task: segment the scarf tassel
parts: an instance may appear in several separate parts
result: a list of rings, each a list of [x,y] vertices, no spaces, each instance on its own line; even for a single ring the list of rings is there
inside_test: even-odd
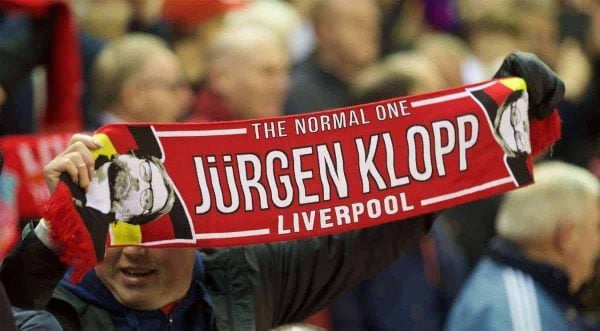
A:
[[[53,242],[60,243],[62,250],[59,259],[64,263],[74,268],[68,280],[73,283],[77,283],[81,281],[86,272],[94,268],[97,262],[95,251],[91,237],[73,202],[71,194],[67,185],[61,181],[58,185],[56,190],[52,195],[45,208],[42,215],[51,229],[50,234],[50,238]]]
[[[530,139],[532,151],[532,156],[537,156],[549,148],[561,138],[561,121],[557,110],[555,108],[548,117],[542,120],[531,117],[530,120]]]

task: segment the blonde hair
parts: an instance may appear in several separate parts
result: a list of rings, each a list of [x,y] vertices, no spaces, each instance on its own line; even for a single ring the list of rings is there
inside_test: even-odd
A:
[[[122,36],[110,42],[108,46],[103,49],[95,61],[92,70],[92,81],[91,86],[92,106],[95,110],[100,111],[112,106],[119,98],[124,83],[131,77],[138,72],[148,58],[160,52],[170,52],[166,43],[157,37],[148,34],[135,33]]]
[[[231,60],[238,56],[246,54],[249,52],[260,52],[260,49],[256,49],[257,42],[273,42],[285,48],[285,46],[274,31],[261,24],[255,23],[247,23],[245,24],[233,25],[224,27],[215,37],[211,42],[205,54],[206,63],[209,68],[218,63],[225,63],[229,65]]]
[[[584,168],[558,161],[542,162],[534,168],[535,183],[527,187],[508,193],[500,208],[496,224],[497,231],[500,236],[513,242],[526,245],[530,243],[549,240],[552,236],[557,226],[567,222],[575,224],[583,223],[590,207],[589,202],[591,197],[597,204],[600,196],[600,185],[597,178]]]

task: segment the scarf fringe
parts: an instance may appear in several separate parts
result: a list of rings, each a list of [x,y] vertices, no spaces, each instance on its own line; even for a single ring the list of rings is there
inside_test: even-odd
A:
[[[550,115],[544,119],[530,118],[530,140],[532,151],[532,156],[538,156],[549,148],[561,138],[561,120],[557,110],[555,108]]]
[[[80,282],[85,274],[97,264],[97,261],[93,244],[91,237],[72,200],[71,194],[67,185],[61,181],[52,195],[43,212],[43,216],[51,228],[50,237],[52,241],[60,244],[62,250],[59,257],[62,262],[72,267],[73,271],[69,277],[69,281],[74,284]]]

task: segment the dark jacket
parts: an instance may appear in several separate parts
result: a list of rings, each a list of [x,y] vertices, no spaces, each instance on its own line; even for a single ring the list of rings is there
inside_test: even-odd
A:
[[[267,330],[278,325],[302,320],[329,304],[341,291],[354,286],[388,266],[408,249],[414,246],[431,224],[423,219],[412,219],[339,235],[327,236],[305,240],[205,251],[201,253],[205,270],[203,284],[213,304],[217,330]],[[52,261],[49,256],[43,257],[49,250],[32,243],[39,242],[33,233],[28,233],[17,250],[7,261],[0,274],[3,280],[11,281],[9,296],[19,298],[19,303],[25,307],[44,308],[49,299],[48,309],[54,312],[63,325],[78,325],[79,321],[86,322],[85,326],[96,327],[102,326],[103,330],[109,331],[110,317],[105,311],[92,304],[73,295],[62,286],[58,287],[51,298],[44,296],[62,277],[62,273],[56,278],[56,270],[64,270],[64,266],[55,257]],[[36,268],[37,273],[28,275],[22,273]],[[38,248],[41,252],[25,251],[29,248]],[[6,271],[12,271],[11,275],[4,277]],[[14,268],[12,264],[18,264],[21,268]],[[42,270],[54,271],[45,274]],[[45,264],[39,267],[31,264]]]
[[[353,331],[402,330],[437,331],[442,329],[445,317],[467,274],[466,263],[461,251],[454,241],[448,223],[436,222],[429,235],[423,237],[419,246],[411,249],[382,272],[341,295],[331,306],[332,322],[335,330]]]
[[[66,330],[80,330],[84,328],[96,330],[101,329],[105,331],[114,329],[119,330],[210,330],[214,324],[212,308],[208,294],[202,283],[204,276],[204,269],[200,255],[198,252],[195,265],[192,285],[186,294],[167,315],[160,310],[146,311],[140,311],[129,308],[118,302],[108,289],[100,280],[94,271],[89,272],[79,284],[75,285],[68,282],[68,274],[64,277],[49,303],[47,309],[60,319],[60,322]],[[79,313],[80,319],[69,318],[71,316],[77,316]],[[72,314],[64,314],[70,310]]]
[[[286,101],[285,110],[285,115],[296,114],[300,114],[323,110],[328,110],[342,107],[351,106],[353,103],[349,85],[328,72],[321,66],[314,55],[313,56],[294,67],[291,73],[291,87]]]

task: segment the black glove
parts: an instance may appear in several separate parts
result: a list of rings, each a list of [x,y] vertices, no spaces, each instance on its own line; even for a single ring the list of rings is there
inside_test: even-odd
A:
[[[515,76],[523,78],[527,85],[527,89],[529,96],[529,112],[530,116],[540,119],[546,118],[563,98],[565,91],[565,87],[563,82],[552,69],[551,69],[534,54],[523,52],[517,52],[509,55],[505,58],[501,66],[494,76],[496,78]]]

